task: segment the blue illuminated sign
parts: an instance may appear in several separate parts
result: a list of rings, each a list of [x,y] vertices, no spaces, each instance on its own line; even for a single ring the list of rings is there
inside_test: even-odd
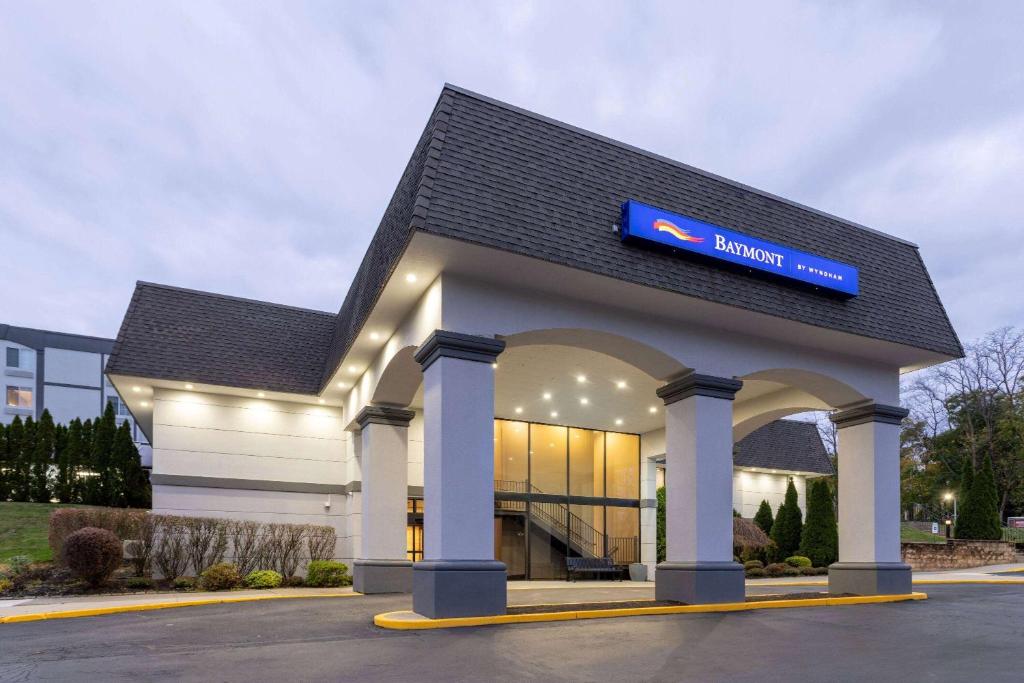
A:
[[[852,266],[758,239],[689,217],[669,212],[630,200],[622,204],[622,219],[621,236],[623,240],[651,242],[747,267],[850,296],[855,296],[859,293],[857,268]]]

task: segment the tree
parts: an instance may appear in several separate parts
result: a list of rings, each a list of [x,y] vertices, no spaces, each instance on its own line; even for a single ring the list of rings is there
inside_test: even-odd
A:
[[[88,503],[95,484],[95,468],[92,457],[92,446],[94,429],[92,420],[87,419],[82,423],[80,439],[78,447],[79,461],[76,470],[76,476],[74,484],[74,502]]]
[[[54,496],[62,503],[69,503],[80,502],[76,495],[78,468],[82,458],[82,424],[80,418],[74,418],[67,427],[62,429],[55,456],[56,466],[56,473],[54,483]]]
[[[657,509],[656,552],[658,562],[664,562],[666,558],[666,491],[664,486],[658,488],[656,493],[657,499]]]
[[[780,561],[796,553],[799,549],[802,530],[802,514],[798,502],[798,496],[792,479],[789,479],[783,504],[780,507],[775,519],[770,535],[775,544],[771,552],[772,558],[776,561]]]
[[[133,507],[149,507],[150,501],[148,475],[142,467],[138,450],[132,438],[130,424],[125,420],[117,430],[112,451],[111,463],[116,473],[111,478],[115,486],[110,505]]]
[[[986,455],[983,466],[974,478],[970,498],[973,511],[973,538],[987,540],[999,540],[1002,536],[1002,527],[999,512],[999,499],[997,491],[991,458]]]
[[[93,431],[91,454],[91,464],[94,474],[89,479],[87,503],[94,505],[116,505],[115,499],[117,495],[116,471],[112,464],[114,442],[117,430],[116,419],[112,403],[108,403],[103,414],[95,423]]]
[[[30,501],[40,503],[47,503],[51,501],[49,477],[55,442],[55,426],[48,410],[44,410],[36,426],[34,443],[32,445],[31,458]]]
[[[31,462],[35,437],[35,422],[30,416],[22,423],[17,415],[11,425],[13,433],[11,456],[12,487],[11,500],[19,502],[28,502],[31,498]]]
[[[969,539],[974,538],[974,509],[971,504],[971,496],[973,492],[974,469],[970,459],[964,458],[959,489],[958,514],[954,531],[956,538],[962,538]]]
[[[809,558],[816,567],[827,566],[838,560],[838,539],[836,515],[828,483],[823,480],[813,480],[807,495],[807,518],[802,531],[799,554]]]
[[[773,516],[771,508],[767,500],[763,499],[754,518],[754,521],[765,533],[770,535],[773,523]]]
[[[8,470],[7,439],[7,426],[0,422],[0,502],[6,501],[9,496],[7,468]]]

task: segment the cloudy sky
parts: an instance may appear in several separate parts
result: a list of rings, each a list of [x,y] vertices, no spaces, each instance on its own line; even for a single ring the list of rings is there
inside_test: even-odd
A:
[[[0,2],[0,322],[113,337],[136,280],[140,279],[336,311],[444,81],[451,82],[744,182],[917,242],[960,335],[967,341],[998,325],[1024,325],[1024,45],[1022,2],[578,2],[237,2]]]

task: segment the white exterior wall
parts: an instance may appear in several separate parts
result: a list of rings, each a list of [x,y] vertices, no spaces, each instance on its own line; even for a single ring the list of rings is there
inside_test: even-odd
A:
[[[760,472],[735,468],[733,478],[733,507],[744,518],[754,518],[762,500],[767,500],[775,516],[784,499],[788,481],[791,477],[798,496],[798,501],[802,514],[806,517],[806,488],[807,476],[798,474]]]

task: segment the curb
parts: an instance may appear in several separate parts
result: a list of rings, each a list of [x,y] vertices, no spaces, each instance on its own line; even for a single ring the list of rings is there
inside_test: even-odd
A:
[[[332,593],[328,594],[249,596],[210,598],[182,601],[174,601],[115,606],[88,609],[68,610],[4,616],[0,616],[0,624],[86,617],[122,613],[160,610],[184,607],[288,599],[335,598],[354,597],[362,597],[357,593]]]
[[[912,585],[954,585],[958,584],[1009,585],[1017,585],[1024,584],[1024,579],[1007,578],[1003,579],[927,579],[913,580]],[[829,585],[827,581],[798,581],[790,582],[773,581],[747,584],[751,587],[784,587],[788,586],[797,587],[821,587]]]
[[[421,630],[507,624],[565,621],[641,616],[705,613],[738,612],[764,609],[817,607],[885,603],[924,600],[929,596],[923,593],[915,592],[908,594],[827,598],[796,599],[704,605],[687,605],[559,612],[434,619],[427,618],[410,611],[401,611],[378,614],[374,618],[374,624],[383,628],[395,630]]]

